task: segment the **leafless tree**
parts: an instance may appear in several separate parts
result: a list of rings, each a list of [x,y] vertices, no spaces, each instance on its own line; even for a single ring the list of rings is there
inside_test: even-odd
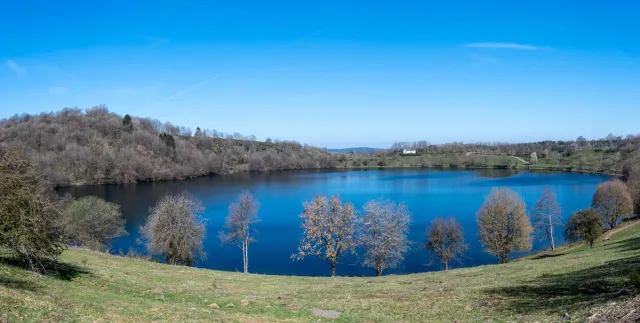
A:
[[[499,263],[506,263],[508,259],[509,254],[514,251],[526,251],[530,250],[532,246],[531,237],[532,227],[529,219],[526,213],[526,207],[524,202],[518,194],[506,188],[494,188],[477,213],[477,218],[479,235],[479,239],[484,248],[490,253],[496,256]]]
[[[627,162],[624,166],[622,172],[624,178],[627,185],[629,191],[633,200],[635,214],[640,214],[640,160],[634,159]]]
[[[629,217],[633,214],[633,201],[626,185],[618,179],[599,184],[597,188],[592,200],[592,206],[596,211],[600,213],[604,220],[611,228],[615,228],[622,219]]]
[[[411,216],[404,203],[397,204],[389,200],[381,199],[368,201],[364,206],[364,215],[359,222],[359,244],[364,250],[363,265],[375,269],[376,276],[380,276],[385,268],[394,268],[400,264],[409,248],[410,243],[407,238]]]
[[[548,241],[552,251],[555,251],[554,234],[554,227],[562,225],[562,210],[557,200],[556,196],[553,192],[550,187],[546,187],[545,191],[536,204],[532,211],[534,232],[539,239],[544,239]]]
[[[270,154],[276,162],[272,164],[258,164],[261,170],[312,168],[331,168],[334,161],[330,154],[323,149],[299,146],[289,143],[283,144],[249,143],[245,141],[221,139],[220,132],[202,129],[200,133],[209,134],[192,136],[189,129],[168,123],[164,124],[158,120],[144,119],[128,116],[122,117],[108,111],[103,105],[82,111],[78,109],[65,109],[59,112],[36,115],[21,115],[5,120],[0,120],[0,143],[24,151],[54,186],[65,186],[79,184],[100,184],[179,179],[205,175],[235,172],[249,169],[250,160],[246,156],[248,147],[251,153],[261,157]]]
[[[256,241],[251,235],[252,231],[252,225],[258,222],[257,214],[259,209],[259,202],[248,192],[243,192],[236,201],[231,204],[229,208],[229,212],[224,226],[225,230],[219,233],[219,237],[223,243],[233,243],[241,249],[243,254],[243,263],[244,273],[248,273],[248,249],[250,244]]]
[[[453,260],[457,260],[460,261],[465,252],[468,248],[468,246],[464,241],[463,231],[459,223],[452,217],[447,219],[441,218],[437,218],[433,220],[430,227],[428,227],[426,232],[427,240],[424,247],[445,266],[445,270],[448,270],[448,263]]]
[[[307,256],[314,256],[327,261],[331,263],[331,276],[335,276],[337,261],[344,255],[349,253],[354,254],[357,243],[355,234],[356,218],[356,213],[352,203],[347,202],[343,204],[339,196],[335,195],[328,198],[325,196],[318,196],[311,201],[303,203],[304,210],[300,217],[302,220],[301,226],[303,231],[298,248],[298,252],[291,257],[295,260],[301,260]]]
[[[141,228],[141,232],[146,241],[147,248],[151,254],[161,255],[168,264],[190,266],[194,264],[197,257],[205,257],[202,246],[205,235],[205,227],[199,215],[205,210],[201,203],[185,193],[177,194],[166,193],[150,211],[151,213],[145,225]]]

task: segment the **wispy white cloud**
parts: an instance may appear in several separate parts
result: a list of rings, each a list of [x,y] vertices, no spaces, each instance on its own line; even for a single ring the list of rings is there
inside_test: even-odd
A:
[[[68,91],[69,90],[65,87],[61,87],[57,86],[55,87],[50,87],[48,90],[48,92],[52,95],[58,96],[65,95]]]
[[[210,78],[193,85],[183,90],[173,94],[169,96],[162,100],[161,101],[161,102],[165,102],[185,94],[213,80],[217,79],[220,75],[217,75]]]
[[[27,75],[26,74],[26,69],[18,65],[15,61],[11,60],[6,60],[5,63],[8,67],[16,73],[16,75],[21,76]]]
[[[512,43],[490,42],[479,42],[477,43],[471,43],[463,45],[463,47],[478,48],[484,48],[507,49],[530,50],[537,50],[546,49],[548,48],[531,45],[525,44]]]

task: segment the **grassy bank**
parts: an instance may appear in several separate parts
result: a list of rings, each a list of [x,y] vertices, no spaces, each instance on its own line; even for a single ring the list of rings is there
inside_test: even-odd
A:
[[[344,169],[411,168],[452,169],[504,169],[538,171],[559,172],[570,172],[600,174],[618,176],[621,172],[622,166],[627,159],[635,156],[637,152],[622,154],[618,157],[615,153],[592,150],[576,152],[570,156],[554,158],[548,157],[539,159],[537,163],[530,163],[528,156],[488,155],[478,154],[456,153],[407,155],[395,153],[369,155],[357,154],[346,154],[336,157],[336,167]]]
[[[171,266],[73,248],[63,254],[61,260],[65,266],[49,276],[39,276],[8,264],[0,265],[0,322],[24,321],[29,322],[145,322],[153,321],[176,322],[306,322],[317,321],[354,322],[559,322],[564,312],[568,313],[572,322],[582,322],[600,312],[607,312],[629,300],[638,299],[629,279],[630,269],[640,270],[640,225],[634,225],[615,233],[606,241],[599,240],[595,248],[581,247],[540,254],[504,265],[493,265],[439,272],[399,276],[322,278],[253,275]],[[339,319],[328,319],[315,316],[309,309],[340,311]]]

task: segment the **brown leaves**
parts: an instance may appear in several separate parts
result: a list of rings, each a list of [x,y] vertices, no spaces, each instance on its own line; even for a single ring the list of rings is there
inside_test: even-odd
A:
[[[318,196],[311,201],[303,202],[304,210],[300,217],[303,220],[301,226],[303,230],[297,254],[292,255],[292,259],[296,260],[300,260],[309,255],[328,260],[332,263],[332,275],[335,275],[335,265],[338,258],[348,253],[354,253],[357,242],[355,238],[355,229],[356,217],[355,210],[352,204],[347,202],[344,205],[337,194],[328,198],[325,196]]]
[[[526,213],[526,207],[523,200],[517,193],[505,188],[497,188],[492,190],[491,194],[485,201],[477,214],[479,240],[488,252],[497,256],[500,262],[505,262],[512,251],[527,251],[531,249],[532,244],[530,235],[532,231],[531,223]]]
[[[600,184],[594,194],[592,202],[592,207],[601,214],[608,225],[613,228],[618,224],[620,220],[633,215],[633,201],[627,186],[619,180],[616,179],[611,181]]]
[[[432,221],[431,227],[427,229],[427,241],[425,244],[425,248],[445,266],[445,269],[448,269],[448,262],[455,259],[461,260],[460,259],[468,248],[464,241],[463,233],[460,224],[452,217],[447,219],[441,218],[437,218]]]

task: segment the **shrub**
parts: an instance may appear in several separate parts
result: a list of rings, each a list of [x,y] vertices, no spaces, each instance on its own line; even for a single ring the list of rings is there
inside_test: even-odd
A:
[[[62,227],[65,232],[68,239],[74,243],[78,243],[95,250],[100,250],[107,246],[109,241],[126,234],[125,228],[125,222],[122,218],[119,205],[105,201],[97,197],[89,196],[77,200],[71,203],[67,209],[63,212],[62,223]]]
[[[603,218],[594,209],[590,208],[584,210],[578,211],[568,219],[564,234],[565,239],[569,242],[586,241],[592,248],[595,241],[603,232]]]
[[[24,262],[30,270],[38,271],[45,270],[42,260],[55,260],[65,248],[57,224],[60,217],[51,187],[32,162],[16,150],[0,147],[0,247],[6,248],[14,252],[19,261]]]
[[[206,256],[202,250],[205,233],[205,227],[199,215],[205,210],[200,202],[184,193],[175,195],[168,192],[151,210],[151,214],[147,220],[146,224],[141,228],[141,232],[146,241],[146,247],[151,254],[162,256],[167,264],[192,266],[198,256],[202,258]]]

